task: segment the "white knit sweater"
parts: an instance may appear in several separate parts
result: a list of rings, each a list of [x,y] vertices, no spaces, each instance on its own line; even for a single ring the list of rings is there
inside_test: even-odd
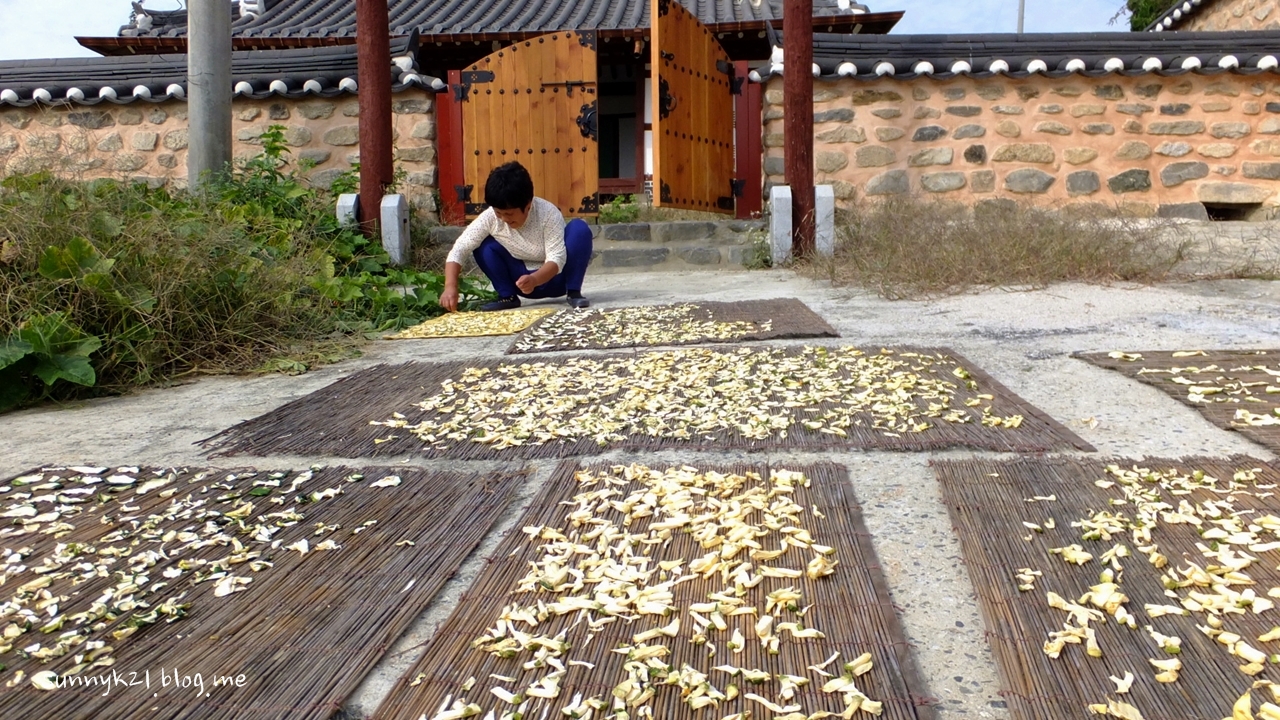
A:
[[[469,224],[456,241],[448,256],[447,261],[461,264],[490,235],[517,259],[540,265],[545,262],[554,262],[559,270],[563,270],[567,257],[564,239],[565,220],[558,208],[548,201],[535,196],[528,217],[520,229],[514,229],[498,218],[493,208],[489,208]]]

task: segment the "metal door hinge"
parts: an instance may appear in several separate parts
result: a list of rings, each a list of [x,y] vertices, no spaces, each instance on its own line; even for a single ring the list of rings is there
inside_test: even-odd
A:
[[[490,71],[464,71],[460,73],[460,83],[454,86],[455,95],[455,99],[460,102],[468,100],[470,90],[472,85],[478,83],[485,83],[494,81],[495,77],[494,73]]]
[[[735,68],[733,64],[724,60],[716,60],[716,66],[718,71],[727,75],[729,83],[730,91],[732,95],[741,95],[745,78],[740,78],[736,76]]]
[[[593,100],[589,103],[581,106],[580,114],[576,120],[582,136],[598,142],[599,137],[598,132],[598,101]]]
[[[659,92],[660,96],[659,107],[660,119],[665,119],[671,115],[677,104],[676,98],[671,94],[670,85],[667,79],[660,77],[660,85]]]

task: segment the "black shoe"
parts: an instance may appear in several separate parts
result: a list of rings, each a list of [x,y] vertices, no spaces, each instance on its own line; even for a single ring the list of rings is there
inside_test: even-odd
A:
[[[567,304],[571,307],[577,309],[582,309],[590,307],[590,300],[580,295],[570,296],[567,299]]]
[[[519,308],[521,304],[519,297],[512,297],[510,298],[504,298],[484,304],[478,309],[484,312],[501,311]]]

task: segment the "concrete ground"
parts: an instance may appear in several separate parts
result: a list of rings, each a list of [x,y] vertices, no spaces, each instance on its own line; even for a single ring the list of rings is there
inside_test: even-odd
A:
[[[842,339],[822,341],[872,347],[907,344],[951,347],[1096,446],[1102,455],[1124,457],[1247,454],[1270,461],[1272,454],[1237,435],[1212,426],[1191,409],[1146,386],[1068,357],[1074,351],[1280,347],[1280,281],[1212,281],[1151,287],[1062,285],[1031,291],[994,290],[924,302],[889,302],[860,291],[837,289],[784,270],[765,271],[610,275],[590,278],[585,292],[601,307],[677,301],[800,297],[842,333]],[[929,464],[931,459],[970,457],[970,450],[939,453],[838,452],[761,454],[750,458],[780,464],[829,460],[847,465],[929,694],[938,699],[941,717],[1007,718],[974,592]],[[455,340],[378,342],[367,347],[364,357],[299,376],[219,377],[135,394],[0,416],[0,477],[40,464],[214,465],[192,443],[313,391],[357,370],[382,362],[464,360],[496,357],[506,350],[510,337]],[[536,475],[501,522],[432,605],[364,683],[347,707],[349,717],[371,714],[393,683],[415,660],[438,623],[446,618],[499,539],[549,476],[555,462],[533,463]],[[730,453],[671,452],[652,454],[616,452],[602,459],[654,462],[723,463],[743,459]],[[285,469],[319,462],[353,464],[337,458],[274,457],[222,459],[221,464],[252,464],[263,469]],[[435,463],[407,456],[385,462],[458,468],[457,460]],[[492,469],[496,463],[479,463],[475,469]]]

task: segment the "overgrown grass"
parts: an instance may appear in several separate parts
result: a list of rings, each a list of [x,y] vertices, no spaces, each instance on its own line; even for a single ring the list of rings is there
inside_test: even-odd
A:
[[[724,214],[667,207],[654,207],[647,194],[621,194],[614,196],[607,201],[601,203],[598,220],[599,224],[631,223],[636,222],[643,223],[685,221],[709,221],[716,222],[723,221],[733,216]]]
[[[646,203],[640,204],[635,222],[665,222],[688,221],[700,221],[719,222],[732,219],[732,215],[674,208],[656,207]]]
[[[74,182],[43,174],[7,177],[0,186],[0,411],[47,398],[63,399],[115,392],[192,373],[231,373],[267,368],[294,371],[347,352],[368,335],[411,325],[441,312],[437,301],[444,282],[439,274],[393,268],[378,243],[336,222],[331,195],[305,187],[295,175],[282,173],[283,138],[277,129],[264,136],[264,153],[239,169],[231,179],[200,195],[149,189],[144,185],[110,181]],[[490,294],[474,283],[464,283],[464,301],[474,303]]]
[[[1067,213],[1024,205],[991,205],[974,210],[915,197],[898,197],[875,202],[860,202],[852,212],[842,212],[837,223],[837,241],[834,258],[810,260],[798,267],[811,274],[825,277],[840,285],[861,285],[891,299],[915,299],[959,293],[982,287],[1041,287],[1061,281],[1105,282],[1116,281],[1154,282],[1166,278],[1183,257],[1183,245],[1160,240],[1158,226],[1104,211]]]

